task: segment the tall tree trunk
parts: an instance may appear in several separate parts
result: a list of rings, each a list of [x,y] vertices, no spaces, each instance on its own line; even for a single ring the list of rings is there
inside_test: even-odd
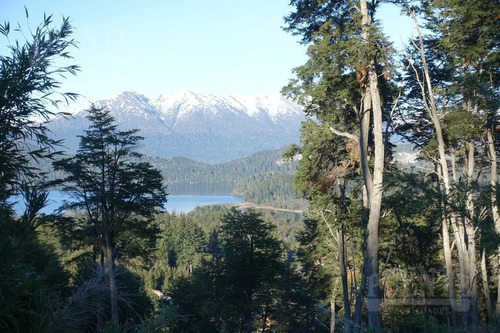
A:
[[[354,316],[356,332],[358,332],[361,327],[361,318],[364,301],[365,292],[366,286],[366,276],[364,267],[363,266],[361,280],[359,289],[357,291],[355,307],[355,314]],[[365,250],[364,258],[364,262],[367,262],[367,257],[366,252]]]
[[[360,151],[360,164],[364,185],[363,190],[367,193],[363,197],[363,204],[365,208],[369,208],[369,201],[372,194],[373,185],[371,172],[369,167],[368,146],[371,116],[371,112],[372,98],[371,91],[367,89],[364,94],[362,100],[362,104],[359,110],[360,114],[357,116],[359,117],[360,129],[359,145]]]
[[[116,324],[120,323],[119,322],[119,311],[117,297],[117,291],[115,271],[114,262],[114,251],[110,237],[111,236],[107,233],[105,237],[106,247],[106,261],[105,263],[108,276],[110,292],[111,312],[112,321]]]
[[[341,277],[344,308],[344,332],[350,332],[350,327],[351,315],[350,311],[349,288],[348,284],[347,271],[345,261],[345,230],[343,225],[341,228],[340,236],[337,229],[338,251],[339,262]]]
[[[497,153],[495,148],[494,131],[494,127],[490,122],[487,129],[488,150],[490,161],[490,170],[491,174],[490,189],[490,202],[492,211],[492,215],[495,227],[496,232],[500,234],[500,220],[499,205],[497,199]],[[496,320],[500,320],[500,268],[497,272],[497,297],[495,311]],[[499,245],[497,256],[497,265],[500,267],[500,247]]]
[[[452,212],[451,223],[453,230],[458,256],[460,277],[459,282],[461,298],[461,307],[462,323],[464,330],[468,325],[470,314],[470,303],[467,298],[467,287],[469,284],[469,277],[470,275],[468,269],[469,268],[465,246],[466,246],[463,241],[465,238],[465,229],[462,221],[458,223],[459,218],[456,214]]]
[[[488,318],[488,322],[489,324],[493,324],[494,320],[494,318],[491,300],[489,288],[488,277],[487,272],[486,255],[484,247],[482,250],[481,261],[481,266],[483,291],[485,298],[486,307]]]
[[[336,320],[335,301],[335,290],[331,297],[330,304],[330,333],[334,333],[335,332]]]
[[[438,145],[438,161],[441,173],[439,177],[444,189],[443,203],[444,211],[450,220],[459,256],[460,276],[460,282],[462,297],[467,284],[470,277],[469,270],[470,266],[466,262],[465,258],[467,257],[464,252],[466,247],[465,240],[465,233],[463,225],[459,225],[458,218],[454,213],[449,211],[449,206],[448,202],[451,192],[449,172],[446,156],[445,147],[446,149],[443,133],[437,108],[434,96],[434,90],[432,84],[430,73],[428,69],[425,53],[425,47],[415,11],[411,10],[411,14],[413,18],[418,36],[418,44],[423,68],[423,79],[419,79],[422,95],[422,99],[433,125]],[[467,317],[469,303],[462,301],[462,307],[463,317]],[[456,301],[451,299],[450,294],[450,305],[453,307]],[[417,77],[420,78],[419,73],[415,68]]]
[[[368,322],[369,328],[377,330],[381,328],[380,300],[379,293],[379,265],[378,261],[379,243],[379,226],[383,192],[384,150],[382,111],[378,82],[378,78],[376,70],[375,59],[370,59],[367,67],[368,79],[368,87],[371,97],[371,111],[373,119],[374,157],[374,167],[372,181],[372,186],[367,186],[370,210],[367,228],[367,254],[366,273],[368,280],[368,291],[367,295],[368,303]],[[360,5],[364,43],[368,43],[370,39],[370,34],[369,29],[372,23],[372,18],[369,12],[366,0],[361,0]],[[365,107],[364,113],[368,111]]]
[[[370,203],[369,195],[371,195],[372,181],[369,165],[368,156],[368,142],[370,123],[371,93],[367,89],[362,99],[362,104],[359,110],[359,116],[360,136],[358,141],[360,149],[360,160],[361,172],[363,179],[364,185],[362,188],[362,195],[363,205],[362,218],[364,222],[368,221],[368,214]],[[362,313],[366,291],[366,267],[368,260],[367,250],[365,250],[363,254],[363,261],[364,263],[361,269],[361,281],[357,292],[354,313],[354,320],[357,332],[361,326]]]
[[[450,243],[448,222],[446,216],[445,216],[442,222],[443,249],[444,253],[446,272],[448,283],[448,291],[450,300],[450,304],[452,317],[452,323],[453,327],[457,327],[457,312],[458,308],[456,296],[455,285],[454,273],[453,266]]]
[[[368,275],[368,316],[370,328],[381,329],[380,301],[379,292],[379,265],[378,261],[379,243],[379,229],[380,215],[382,206],[383,186],[384,158],[384,148],[382,117],[382,112],[377,77],[374,60],[370,67],[369,75],[370,77],[370,88],[372,92],[373,127],[375,148],[372,195],[370,199],[370,212],[367,230],[367,248],[369,256],[369,263],[370,271]]]
[[[473,141],[467,143],[468,148],[467,167],[466,165],[467,177],[467,195],[466,204],[465,233],[464,245],[466,244],[466,253],[467,270],[468,274],[467,295],[470,301],[470,324],[473,330],[477,330],[479,319],[477,300],[477,280],[476,276],[477,272],[476,255],[476,230],[474,221],[475,219],[475,203],[473,189],[473,180],[475,165],[475,147]]]
[[[442,227],[443,249],[444,256],[445,262],[445,266],[448,284],[448,289],[452,319],[452,323],[453,327],[457,327],[457,313],[458,307],[456,299],[456,295],[454,274],[452,258],[452,251],[450,243],[449,228],[449,224],[445,206],[442,199],[440,203],[442,214]],[[438,174],[442,174],[440,164],[437,165]]]

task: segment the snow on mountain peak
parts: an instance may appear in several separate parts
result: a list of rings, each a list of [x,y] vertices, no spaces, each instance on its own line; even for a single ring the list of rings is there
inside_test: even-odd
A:
[[[294,122],[304,117],[302,108],[292,101],[280,95],[236,95],[220,96],[197,94],[187,89],[177,93],[169,95],[158,95],[149,98],[137,92],[125,91],[111,97],[95,102],[96,106],[105,108],[111,111],[116,118],[128,117],[126,115],[141,116],[147,119],[152,117],[161,119],[168,127],[173,127],[184,119],[214,119],[233,118],[263,120],[276,124],[288,119]],[[79,110],[76,114],[84,110]]]
[[[281,95],[260,95],[256,96],[242,95],[233,95],[228,97],[239,104],[246,112],[249,116],[257,116],[263,112],[264,112],[275,122],[281,118],[290,116],[295,117],[302,117],[303,113],[302,108],[292,101]]]
[[[127,91],[106,99],[95,102],[96,107],[103,107],[111,113],[120,128],[127,129],[138,128],[146,139],[144,149],[150,154],[161,156],[182,155],[192,158],[202,156],[211,160],[227,160],[265,149],[274,149],[297,141],[301,121],[306,118],[300,106],[280,95],[257,96],[239,95],[219,96],[199,94],[186,90],[175,94],[147,97],[139,93]],[[75,133],[81,133],[88,125],[85,118],[88,107],[75,114],[71,121],[58,120],[51,124],[51,130],[61,137],[66,137],[77,148]]]
[[[237,114],[243,113],[253,118],[267,116],[274,122],[278,120],[278,118],[292,115],[293,117],[302,116],[302,108],[293,102],[280,95],[259,96],[243,95],[218,96],[198,94],[188,90],[171,95],[161,95],[150,98],[150,103],[162,112],[172,116],[182,116],[194,111],[198,112],[202,111],[206,114],[216,114],[224,111],[228,111]]]

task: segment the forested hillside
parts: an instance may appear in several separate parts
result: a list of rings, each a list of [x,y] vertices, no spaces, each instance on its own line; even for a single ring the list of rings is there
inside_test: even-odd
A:
[[[259,152],[248,157],[220,164],[205,164],[180,157],[166,159],[146,157],[145,160],[149,162],[163,173],[166,184],[172,188],[177,184],[215,184],[226,183],[231,184],[233,194],[242,197],[246,201],[257,204],[265,204],[276,208],[295,209],[304,209],[307,205],[305,201],[297,198],[298,191],[293,187],[293,176],[297,166],[297,162],[288,162],[283,159],[284,148],[282,149]]]
[[[293,184],[294,174],[281,174],[259,173],[238,180],[234,188],[233,193],[244,198],[245,201],[258,204],[268,205],[277,208],[297,210],[304,210],[308,205],[307,201],[298,198],[298,193]]]
[[[247,157],[220,164],[209,164],[198,162],[182,157],[175,157],[166,159],[162,158],[145,156],[143,159],[151,163],[162,171],[166,184],[186,183],[222,183],[226,182],[233,183],[242,178],[262,173],[279,175],[282,174],[293,174],[297,164],[284,162],[282,156],[286,148],[264,151],[253,154]]]
[[[170,193],[176,193],[180,189],[185,190],[192,187],[198,189],[205,188],[224,189],[228,193],[243,197],[245,201],[257,204],[265,204],[276,208],[295,209],[304,209],[307,205],[305,201],[297,198],[298,191],[293,187],[293,176],[297,166],[297,162],[286,162],[282,156],[286,149],[281,149],[258,152],[247,157],[220,164],[208,164],[199,162],[182,157],[166,158],[153,157],[144,155],[138,161],[150,163],[162,173],[164,183]],[[45,160],[40,163],[33,164],[41,175],[45,175],[46,179],[52,181],[62,178],[63,173],[54,169],[50,163]]]
[[[384,34],[377,15],[387,2],[359,0],[290,0],[292,11],[284,19],[284,28],[307,47],[307,61],[293,69],[294,77],[283,89],[283,94],[297,102],[307,116],[301,125],[299,141],[282,149],[264,151],[226,163],[206,164],[183,157],[161,158],[140,153],[147,142],[136,127],[120,126],[119,116],[129,115],[128,125],[147,126],[152,116],[163,126],[194,130],[207,119],[247,119],[251,128],[260,127],[249,120],[263,118],[270,126],[285,129],[279,119],[287,114],[284,108],[261,111],[262,102],[184,94],[186,103],[174,108],[163,98],[152,101],[134,94],[119,95],[138,102],[129,108],[121,98],[104,105],[92,105],[80,115],[85,125],[78,131],[68,128],[79,148],[70,152],[50,134],[49,122],[59,125],[68,114],[54,110],[79,97],[62,89],[62,81],[81,71],[70,56],[76,44],[70,19],[56,23],[46,14],[39,25],[11,28],[9,23],[0,24],[0,35],[6,47],[0,47],[0,318],[0,332],[240,332],[498,332],[500,327],[500,196],[498,170],[500,147],[500,5],[499,1],[390,1],[413,22],[413,33],[402,51],[397,51]],[[248,201],[285,208],[300,208],[303,213],[216,206],[200,207],[187,214],[167,213],[168,185],[227,184]],[[41,213],[54,187],[71,197],[53,214]],[[198,117],[190,112],[201,101],[211,102]],[[258,144],[277,140],[258,131]],[[232,134],[237,135],[240,123],[230,123]],[[122,107],[120,114],[110,112],[115,103]],[[183,125],[179,113],[193,116]],[[202,145],[212,144],[204,135],[198,136]],[[162,114],[150,107],[154,104],[165,107]],[[234,103],[247,105],[243,113]],[[25,209],[16,214],[14,203]],[[244,151],[226,141],[239,154]],[[406,144],[394,146],[396,139]]]

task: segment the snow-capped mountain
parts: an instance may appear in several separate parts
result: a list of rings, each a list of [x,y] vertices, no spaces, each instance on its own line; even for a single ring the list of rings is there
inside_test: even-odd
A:
[[[118,95],[95,103],[96,107],[103,107],[110,111],[121,129],[130,129],[137,128],[141,130],[140,134],[146,138],[141,149],[144,153],[165,157],[182,156],[206,162],[220,162],[246,156],[257,151],[278,148],[297,141],[301,122],[304,118],[304,114],[300,106],[280,95],[268,96],[216,96],[196,94],[190,91],[184,91],[173,95],[162,95],[149,98],[134,92],[123,92]],[[88,125],[86,109],[74,111],[72,119],[56,119],[49,126],[55,137],[64,139],[70,151],[75,151],[79,141],[76,135],[81,134]]]

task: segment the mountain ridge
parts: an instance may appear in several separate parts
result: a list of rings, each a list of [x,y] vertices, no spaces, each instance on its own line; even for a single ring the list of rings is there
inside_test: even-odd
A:
[[[163,157],[181,156],[203,162],[216,163],[228,161],[249,155],[257,151],[279,148],[298,141],[300,125],[305,118],[302,108],[290,100],[280,95],[264,95],[252,96],[238,95],[218,96],[198,94],[187,90],[171,95],[161,95],[149,97],[136,92],[126,91],[112,97],[94,102],[95,107],[103,107],[110,111],[120,129],[141,129],[140,135],[146,138],[141,147],[141,153]],[[70,152],[76,151],[78,143],[76,136],[83,133],[89,123],[85,118],[87,107],[73,112],[70,120],[58,119],[51,122],[48,127],[57,139],[64,139]]]

